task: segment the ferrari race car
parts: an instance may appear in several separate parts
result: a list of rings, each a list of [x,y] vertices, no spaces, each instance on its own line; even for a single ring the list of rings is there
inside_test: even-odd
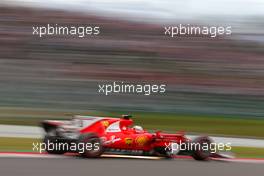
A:
[[[212,154],[210,148],[205,146],[209,146],[212,142],[210,138],[206,137],[198,137],[193,140],[189,139],[181,132],[170,134],[157,131],[153,133],[145,130],[140,126],[136,126],[132,127],[133,121],[129,115],[124,115],[119,118],[84,116],[74,116],[72,120],[66,121],[45,120],[41,124],[45,131],[45,136],[43,142],[46,146],[45,150],[51,154],[63,154],[69,152],[75,152],[86,158],[91,158],[100,157],[103,153],[120,154],[142,155],[155,156],[161,156],[170,158],[176,155],[189,155],[198,160],[207,160]],[[190,144],[194,144],[195,147],[189,148]],[[184,145],[184,148],[179,148]]]

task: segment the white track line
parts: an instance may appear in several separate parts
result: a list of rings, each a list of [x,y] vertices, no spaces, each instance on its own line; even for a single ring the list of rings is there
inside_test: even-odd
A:
[[[70,156],[59,155],[55,155],[39,154],[30,154],[20,153],[22,154],[18,153],[0,153],[0,158],[66,158]]]
[[[260,164],[264,164],[264,159],[247,159],[239,158],[231,159],[217,158],[213,158],[213,160],[219,161],[232,162],[247,163],[253,163]]]
[[[0,158],[56,158],[60,159],[67,158],[71,158],[74,156],[60,155],[54,155],[35,153],[21,153],[13,152],[15,153],[9,152],[5,152],[1,153],[0,151]],[[250,159],[236,158],[232,159],[218,158],[213,158],[212,160],[218,161],[231,162],[247,163],[251,163],[264,164],[264,159]],[[140,159],[155,160],[164,159],[161,157],[144,156],[140,156],[122,155],[117,155],[105,154],[101,156],[105,158],[124,158]],[[180,158],[178,159],[182,159],[184,158]],[[178,158],[174,159],[177,160],[177,159]]]
[[[109,158],[126,158],[139,159],[143,159],[156,160],[163,159],[163,157],[148,156],[140,156],[126,155],[117,155],[106,154],[102,155],[102,157]]]
[[[10,153],[8,152],[4,153],[6,152],[1,153],[0,151],[0,158],[70,158],[76,155],[71,156],[69,155],[53,155],[37,153],[21,153],[13,152],[15,153],[10,152]],[[138,159],[142,159],[155,160],[162,159],[162,157],[142,156],[123,155],[105,154],[104,154],[100,157],[107,158],[123,158]]]

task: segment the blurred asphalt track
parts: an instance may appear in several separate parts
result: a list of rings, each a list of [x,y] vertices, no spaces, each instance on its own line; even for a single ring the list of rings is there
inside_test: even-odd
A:
[[[42,138],[44,133],[40,127],[26,126],[5,125],[4,125],[0,125],[0,137],[15,137],[34,138]],[[264,140],[258,139],[237,138],[226,137],[212,137],[213,140],[217,143],[228,143],[230,142],[232,146],[237,146],[256,147],[264,147]],[[196,136],[190,135],[187,136],[191,138],[195,137]]]
[[[211,161],[205,162],[201,162],[190,159],[162,160],[123,159],[117,158],[84,159],[82,159],[73,157],[67,158],[64,157],[60,158],[0,158],[1,171],[1,175],[10,176],[18,175],[23,176],[35,175],[40,176],[54,175],[59,176],[88,175],[94,176],[99,175],[109,175],[107,176],[116,175],[114,176],[123,175],[129,176],[142,175],[152,175],[150,176],[159,175],[193,175],[200,176],[204,175],[219,176],[227,175],[232,176],[247,176],[251,175],[258,176],[263,175],[264,169],[262,164],[261,164],[230,162]]]

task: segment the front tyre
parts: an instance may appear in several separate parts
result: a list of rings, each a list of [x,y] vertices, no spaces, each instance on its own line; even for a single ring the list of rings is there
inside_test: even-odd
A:
[[[196,137],[198,138],[194,139],[192,143],[196,146],[195,147],[193,150],[192,157],[196,160],[208,160],[211,154],[211,147],[210,149],[212,141],[209,137]]]

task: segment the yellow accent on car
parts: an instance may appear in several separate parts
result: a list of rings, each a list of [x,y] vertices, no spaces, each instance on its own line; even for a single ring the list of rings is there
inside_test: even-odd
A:
[[[109,126],[109,122],[107,121],[102,121],[102,123],[105,128]]]
[[[140,146],[141,146],[145,145],[148,141],[148,138],[145,136],[140,136],[136,138],[136,144]]]
[[[131,145],[133,143],[133,139],[131,138],[125,138],[125,142],[127,145]]]

